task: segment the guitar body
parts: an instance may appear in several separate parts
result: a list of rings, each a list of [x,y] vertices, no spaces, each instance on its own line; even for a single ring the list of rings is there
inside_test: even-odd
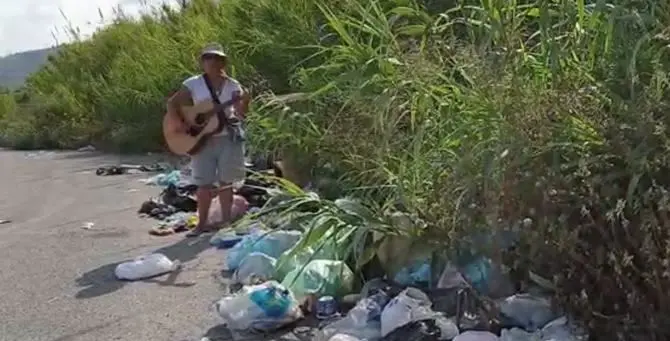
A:
[[[169,149],[175,154],[192,156],[198,153],[206,143],[211,136],[218,133],[222,130],[222,124],[217,115],[213,111],[216,105],[211,101],[204,101],[191,106],[182,107],[182,116],[185,123],[192,128],[185,132],[177,129],[181,122],[176,122],[170,115],[166,114],[163,120],[163,132],[166,143]]]

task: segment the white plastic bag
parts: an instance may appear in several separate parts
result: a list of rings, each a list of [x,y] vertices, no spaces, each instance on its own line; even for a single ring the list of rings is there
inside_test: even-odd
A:
[[[451,264],[447,264],[444,269],[438,281],[437,288],[445,289],[460,288],[464,288],[468,286],[467,282],[459,271],[455,266]]]
[[[564,316],[558,318],[544,326],[541,331],[542,341],[584,341],[588,339],[588,334],[582,329],[570,324],[567,318]]]
[[[326,326],[319,330],[314,336],[313,341],[330,341],[337,335],[348,335],[364,341],[375,341],[381,339],[381,324],[378,319],[384,307],[389,300],[387,294],[380,292],[371,296],[364,298],[358,302],[354,308],[349,311],[345,317]]]
[[[453,341],[497,341],[500,339],[496,335],[490,332],[486,331],[467,331],[461,334],[460,334],[453,339]]]
[[[541,335],[539,332],[531,333],[519,328],[514,328],[510,329],[505,329],[501,330],[500,341],[541,341]]]
[[[501,313],[510,318],[521,327],[526,330],[531,332],[539,329],[559,316],[552,311],[551,303],[548,299],[527,294],[518,294],[506,298],[501,302],[500,307]]]
[[[232,277],[233,282],[248,285],[255,284],[259,282],[264,282],[270,279],[274,273],[277,260],[274,258],[260,252],[253,252],[244,258],[239,267],[234,273]]]
[[[235,330],[245,330],[272,331],[278,329],[303,317],[299,304],[288,290],[275,281],[270,281],[260,285],[246,286],[240,292],[233,296],[226,296],[216,303],[216,309],[219,314],[224,320],[229,328]]]
[[[152,254],[138,257],[131,261],[125,262],[118,265],[115,270],[115,275],[118,279],[125,280],[137,280],[156,276],[176,270],[180,265],[179,261],[172,261],[164,255],[159,253]]]
[[[439,340],[451,340],[460,333],[459,329],[456,323],[453,318],[447,318],[443,316],[435,317],[436,326],[440,329],[440,335]]]
[[[501,333],[500,341],[584,341],[588,339],[588,335],[584,331],[569,324],[567,318],[564,316],[550,322],[540,330],[531,333],[519,328],[503,329]]]
[[[388,303],[381,313],[381,333],[384,338],[394,330],[412,322],[435,317],[440,315],[431,310],[432,303],[427,295],[420,290],[415,288],[409,287],[399,294]]]
[[[333,335],[328,341],[365,341],[365,340],[358,337],[353,336],[346,334],[335,334],[337,335]]]
[[[317,332],[312,341],[324,341],[347,340],[376,341],[381,340],[380,325],[379,321],[370,321],[365,324],[359,325],[355,324],[352,319],[346,317],[328,325]]]

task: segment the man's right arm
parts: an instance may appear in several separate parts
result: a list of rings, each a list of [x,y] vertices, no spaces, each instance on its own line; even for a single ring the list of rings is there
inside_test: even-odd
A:
[[[183,86],[167,100],[167,107],[168,115],[172,116],[175,119],[181,120],[181,108],[192,103],[192,97],[190,91],[186,86]]]

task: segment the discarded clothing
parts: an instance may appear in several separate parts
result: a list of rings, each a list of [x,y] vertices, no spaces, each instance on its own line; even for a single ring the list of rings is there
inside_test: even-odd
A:
[[[96,175],[102,176],[103,175],[118,175],[125,174],[132,170],[135,170],[143,172],[160,172],[166,169],[164,167],[157,164],[147,166],[145,165],[115,165],[105,166],[99,167],[96,171]]]
[[[149,216],[157,219],[162,220],[171,215],[177,212],[176,208],[172,207],[172,206],[157,202],[152,200],[148,200],[143,203],[138,211],[139,214],[145,214]]]
[[[197,201],[189,195],[188,187],[184,188],[182,187],[181,189],[175,185],[171,184],[161,193],[160,197],[163,203],[170,206],[174,207],[177,211],[186,212],[197,212]]]

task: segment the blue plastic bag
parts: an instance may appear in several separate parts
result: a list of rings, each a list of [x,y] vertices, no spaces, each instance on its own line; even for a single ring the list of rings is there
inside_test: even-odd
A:
[[[232,296],[227,296],[223,298],[216,303],[216,309],[221,317],[225,320],[227,327],[234,330],[243,330],[272,331],[287,325],[303,317],[298,301],[294,297],[289,290],[274,281],[270,281],[260,285],[250,286],[246,286],[239,292]]]
[[[301,237],[301,233],[298,231],[277,230],[272,232],[256,231],[246,236],[226,253],[226,270],[230,271],[237,270],[245,257],[254,252],[262,253],[273,258],[279,258],[285,252],[296,244]]]
[[[407,267],[402,268],[394,277],[394,282],[395,282],[403,286],[407,286],[425,284],[429,284],[431,280],[431,267],[428,261],[420,261]]]

